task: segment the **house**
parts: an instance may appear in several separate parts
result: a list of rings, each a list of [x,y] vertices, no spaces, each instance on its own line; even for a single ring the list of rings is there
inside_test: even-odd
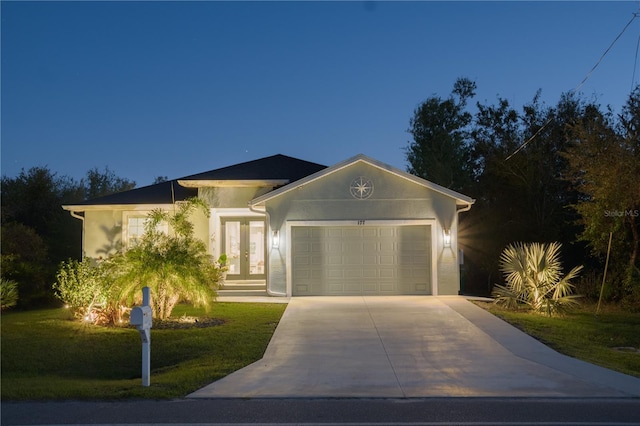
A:
[[[459,291],[458,214],[470,209],[475,200],[360,154],[330,167],[282,155],[267,157],[63,207],[83,222],[83,251],[86,256],[96,258],[108,256],[120,247],[126,248],[142,234],[145,217],[154,208],[170,209],[174,202],[197,196],[206,200],[212,209],[209,218],[202,214],[193,217],[196,234],[206,242],[213,257],[226,252],[230,263],[226,283],[257,283],[271,296],[338,295],[456,295]]]

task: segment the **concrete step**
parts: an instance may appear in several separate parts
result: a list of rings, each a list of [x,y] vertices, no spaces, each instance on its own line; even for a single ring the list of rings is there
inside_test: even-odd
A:
[[[268,296],[266,289],[258,290],[253,290],[249,289],[249,290],[234,289],[228,290],[230,289],[221,289],[217,291],[218,296],[225,297],[232,297],[255,296]]]
[[[266,285],[264,281],[224,281],[219,289],[223,290],[227,290],[242,291],[247,290],[262,291],[266,291]]]

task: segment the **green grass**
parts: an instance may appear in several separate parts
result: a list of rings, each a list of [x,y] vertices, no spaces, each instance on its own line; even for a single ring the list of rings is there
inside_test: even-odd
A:
[[[546,344],[560,353],[633,376],[640,377],[640,352],[624,351],[616,348],[633,348],[640,349],[640,314],[627,312],[612,306],[601,309],[599,315],[595,316],[596,307],[592,304],[585,304],[576,310],[561,317],[549,317],[525,311],[508,311],[491,303],[481,302],[475,303]]]
[[[1,400],[158,398],[170,398],[181,397],[261,358],[286,306],[281,304],[216,303],[209,312],[182,305],[175,308],[172,318],[184,315],[225,319],[225,324],[206,328],[172,329],[151,329],[151,387],[141,387],[141,342],[137,329],[128,327],[103,327],[85,324],[72,320],[68,311],[61,309],[8,313],[2,313],[1,332]]]

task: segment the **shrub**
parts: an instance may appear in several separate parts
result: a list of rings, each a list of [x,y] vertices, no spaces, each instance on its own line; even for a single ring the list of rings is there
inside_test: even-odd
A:
[[[56,296],[70,308],[76,317],[92,322],[100,322],[109,321],[105,317],[105,312],[108,308],[108,282],[102,269],[97,262],[89,258],[85,258],[81,261],[71,259],[61,263],[53,288]]]
[[[209,209],[202,199],[193,198],[178,204],[173,212],[156,209],[149,214],[145,227],[145,232],[136,245],[113,256],[105,262],[114,280],[114,290],[115,298],[130,303],[139,299],[142,287],[147,286],[151,289],[151,306],[154,318],[164,319],[170,316],[175,305],[181,301],[186,301],[198,306],[208,306],[215,298],[218,284],[222,278],[221,268],[207,252],[206,244],[194,235],[193,225],[188,218],[198,209],[205,215],[209,215]],[[167,233],[160,230],[163,223],[167,223],[171,232]]]
[[[555,242],[550,244],[534,243],[515,243],[506,247],[500,257],[500,267],[506,282],[506,286],[496,284],[493,293],[496,302],[512,309],[517,308],[519,304],[525,304],[535,311],[549,315],[561,312],[578,303],[575,299],[581,296],[572,295],[574,285],[569,282],[578,276],[583,266],[574,267],[566,276],[562,277],[562,266],[559,258],[561,245],[560,243]]]
[[[0,279],[0,309],[3,310],[12,307],[16,305],[18,301],[18,284],[14,281],[10,280],[4,279]]]

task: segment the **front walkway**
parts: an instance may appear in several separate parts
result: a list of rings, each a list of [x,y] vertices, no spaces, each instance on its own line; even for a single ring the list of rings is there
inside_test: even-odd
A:
[[[555,397],[640,397],[640,379],[618,373],[561,355],[461,297],[405,296],[367,296],[363,297],[292,297],[264,355],[263,359],[191,394],[189,398],[348,397],[450,397],[454,396]]]

